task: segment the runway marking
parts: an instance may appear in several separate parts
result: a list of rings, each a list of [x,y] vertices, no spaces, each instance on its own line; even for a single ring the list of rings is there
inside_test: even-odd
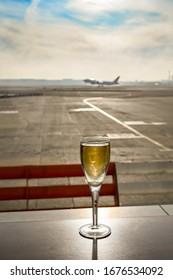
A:
[[[157,126],[158,125],[166,125],[168,123],[164,122],[153,122],[150,124],[155,125]]]
[[[127,129],[131,131],[139,136],[156,145],[162,149],[164,151],[168,151],[172,150],[170,149],[158,142],[143,134],[138,131],[125,123],[114,117],[98,107],[91,103],[90,101],[104,99],[101,97],[97,97],[99,98],[88,98],[83,100],[83,102],[93,108],[97,111],[109,118],[115,122],[121,125]]]
[[[53,132],[49,132],[46,134],[44,135],[48,136],[52,135],[50,136],[55,135],[62,135],[62,132],[60,131],[55,132],[57,131]]]
[[[88,108],[83,108],[71,109],[70,112],[76,112],[89,111],[95,111],[95,109],[94,108],[90,108],[86,107]]]
[[[12,111],[0,111],[0,114],[17,114],[19,112],[16,110]]]
[[[165,125],[167,123],[163,122],[153,122],[149,123],[142,121],[125,121],[124,123],[128,125],[157,125],[155,126],[159,125],[157,126],[161,125]]]
[[[107,136],[111,139],[126,139],[139,138],[143,138],[140,136],[136,135],[132,133],[123,133],[119,134],[107,134]]]

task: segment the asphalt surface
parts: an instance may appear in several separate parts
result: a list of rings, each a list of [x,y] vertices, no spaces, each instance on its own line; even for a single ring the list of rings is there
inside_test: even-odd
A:
[[[120,87],[100,87],[90,86],[64,87],[37,88],[0,88],[0,165],[48,164],[69,163],[80,163],[79,147],[82,135],[91,135],[95,134],[108,135],[111,140],[111,160],[121,165],[125,162],[127,166],[138,163],[143,171],[143,163],[157,163],[161,166],[162,182],[164,177],[171,185],[168,191],[164,195],[171,193],[165,202],[173,202],[172,167],[173,155],[173,110],[173,88],[169,87]],[[126,174],[122,175],[119,168],[119,178],[120,184],[125,182]],[[156,168],[152,174],[157,177],[157,182],[161,182]],[[150,181],[155,180],[151,178],[143,178],[138,181]],[[167,163],[169,162],[171,167],[167,173]],[[122,201],[127,192],[123,190],[122,195]],[[123,204],[131,204],[124,199]],[[147,197],[147,203],[153,202]],[[156,198],[155,189],[152,193]],[[140,201],[138,197],[134,203]],[[134,174],[134,170],[132,175],[134,180]]]

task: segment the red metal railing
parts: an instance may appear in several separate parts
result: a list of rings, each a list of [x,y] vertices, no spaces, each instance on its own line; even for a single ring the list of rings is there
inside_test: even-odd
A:
[[[84,177],[82,168],[80,164],[69,164],[65,165],[40,165],[18,166],[5,166],[0,167],[0,180],[9,180],[26,179],[26,186],[19,186],[9,187],[11,186],[0,187],[0,200],[19,200],[23,199],[27,200],[27,210],[28,208],[28,201],[31,199],[59,198],[78,197],[83,197],[90,196],[89,188],[87,184],[60,185],[34,186],[30,186],[28,182],[32,179],[35,179],[75,177]],[[112,176],[112,183],[107,183],[102,186],[100,193],[100,195],[114,195],[114,206],[118,206],[119,202],[116,168],[115,163],[111,162],[108,169],[107,175]]]

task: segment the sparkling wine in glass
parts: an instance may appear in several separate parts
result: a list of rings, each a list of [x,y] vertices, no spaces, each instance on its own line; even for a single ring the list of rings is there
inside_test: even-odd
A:
[[[84,137],[81,141],[80,148],[81,162],[83,170],[91,192],[92,200],[93,223],[82,226],[79,230],[80,234],[85,237],[90,238],[102,238],[107,236],[111,233],[111,229],[107,226],[102,224],[98,224],[98,206],[99,192],[105,177],[109,165],[110,157],[110,141],[107,137],[99,136],[95,136],[93,137]]]

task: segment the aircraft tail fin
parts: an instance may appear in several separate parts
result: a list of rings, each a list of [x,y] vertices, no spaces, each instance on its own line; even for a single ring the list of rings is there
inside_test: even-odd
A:
[[[118,81],[120,77],[119,75],[114,81],[114,82],[118,83]]]

